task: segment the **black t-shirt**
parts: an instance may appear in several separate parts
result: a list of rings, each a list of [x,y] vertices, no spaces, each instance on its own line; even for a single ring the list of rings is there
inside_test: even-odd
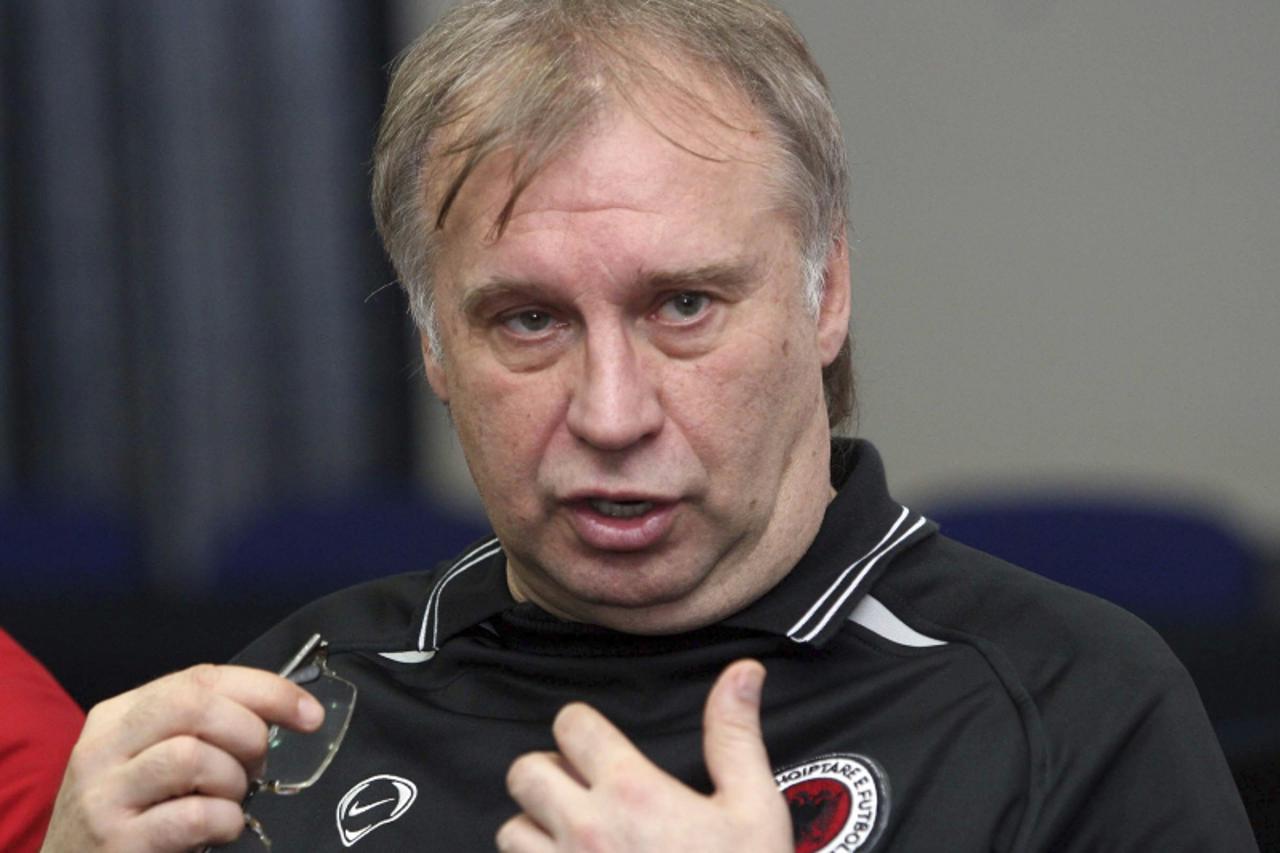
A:
[[[275,670],[315,631],[330,641],[330,666],[360,690],[349,732],[331,766],[313,787],[292,797],[259,795],[249,806],[280,850],[492,850],[496,828],[518,810],[503,789],[509,763],[526,751],[554,749],[549,723],[565,702],[585,700],[607,715],[653,762],[698,790],[710,790],[701,752],[701,714],[707,691],[728,662],[753,656],[768,668],[761,715],[768,753],[791,809],[798,851],[1246,851],[1256,849],[1241,802],[1192,683],[1162,641],[1136,618],[1091,596],[1056,585],[940,536],[933,523],[889,498],[879,456],[868,442],[836,442],[831,480],[839,490],[809,551],[777,586],[746,609],[714,626],[679,635],[645,638],[564,621],[509,596],[500,545],[488,539],[435,571],[394,576],[337,593],[300,610],[247,649],[237,660]]]

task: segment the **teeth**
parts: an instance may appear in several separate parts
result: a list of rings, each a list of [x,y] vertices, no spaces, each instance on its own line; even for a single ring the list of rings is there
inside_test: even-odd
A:
[[[603,515],[615,518],[634,518],[644,514],[653,508],[653,503],[646,501],[628,501],[618,502],[599,499],[592,499],[588,502],[594,510]]]

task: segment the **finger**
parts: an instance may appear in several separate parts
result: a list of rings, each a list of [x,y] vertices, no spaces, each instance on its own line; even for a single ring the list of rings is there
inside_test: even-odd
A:
[[[647,760],[623,733],[598,711],[583,703],[572,703],[562,708],[553,722],[553,735],[562,755],[590,787],[611,773],[621,764],[650,765]]]
[[[556,850],[554,840],[531,818],[524,813],[510,819],[500,827],[495,837],[496,848],[503,853],[552,853]]]
[[[263,764],[267,748],[268,725],[256,714],[225,696],[214,695],[203,701],[193,696],[170,697],[169,701],[157,701],[135,706],[122,720],[120,728],[126,741],[121,746],[121,753],[117,767],[125,767],[162,745],[173,743],[182,744],[188,739],[197,740],[222,753],[242,768],[242,772],[252,774]],[[150,756],[150,760],[162,760],[172,754],[180,758],[191,758],[195,755],[162,752]],[[141,733],[157,738],[155,743],[141,744],[137,741]]]
[[[709,773],[719,795],[735,800],[758,800],[765,796],[776,800],[778,793],[761,732],[759,711],[761,694],[765,672],[761,664],[751,659],[732,663],[719,677],[709,693],[704,712],[704,755]]]
[[[258,733],[262,733],[261,742],[265,744],[265,721],[307,731],[317,728],[323,719],[323,708],[309,693],[286,679],[266,671],[234,666],[201,665],[163,678],[114,701],[128,700],[121,725],[115,728],[117,740],[115,746],[121,759],[133,757],[151,745],[180,734],[192,734],[224,747],[248,763],[260,753]],[[254,725],[249,722],[250,717],[258,718]]]
[[[549,751],[524,754],[513,762],[507,774],[506,783],[508,792],[520,807],[535,821],[556,835],[562,830],[567,816],[578,813],[586,807],[587,791],[581,778],[561,755]]]
[[[245,827],[244,816],[239,804],[225,799],[197,796],[190,796],[163,802],[141,813],[133,822],[130,828],[128,849],[148,853],[167,851],[189,850],[206,846],[228,844],[237,839]]]
[[[123,799],[118,805],[126,809],[139,810],[172,798],[196,794],[225,799],[239,804],[248,790],[248,776],[243,765],[230,754],[196,737],[178,736],[149,747],[133,759],[113,771],[120,779],[108,789],[121,793]]]

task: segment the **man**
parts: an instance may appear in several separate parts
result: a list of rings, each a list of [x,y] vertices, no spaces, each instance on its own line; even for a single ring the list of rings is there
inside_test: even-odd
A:
[[[60,783],[64,766],[84,720],[83,712],[46,669],[6,632],[0,628],[0,722],[0,849],[10,853],[28,853],[39,849],[49,820],[53,797]]]
[[[436,571],[387,579],[327,598],[296,614],[249,649],[240,662],[274,670],[315,632],[326,637],[330,685],[328,726],[348,729],[324,774],[294,797],[254,796],[246,805],[254,827],[282,849],[553,850],[1247,850],[1252,844],[1239,800],[1189,680],[1152,632],[1117,610],[944,540],[927,520],[891,500],[872,446],[830,438],[850,407],[844,145],[819,72],[785,18],[754,0],[493,0],[459,7],[412,48],[395,73],[375,158],[375,209],[421,330],[427,377],[451,415],[496,535]],[[248,667],[203,667],[158,681],[94,709],[60,797],[50,849],[180,850],[237,837],[247,781],[307,752],[281,746],[262,771],[267,722],[314,730],[320,711],[291,682]],[[301,786],[323,762],[317,758],[298,773]],[[246,831],[240,849],[261,845]]]

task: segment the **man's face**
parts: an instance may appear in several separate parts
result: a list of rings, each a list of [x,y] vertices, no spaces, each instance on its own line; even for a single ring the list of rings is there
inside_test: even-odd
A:
[[[842,240],[832,249],[824,305],[816,318],[805,307],[794,229],[777,207],[769,180],[775,156],[765,134],[732,129],[710,118],[652,124],[628,111],[607,115],[540,173],[520,198],[504,234],[495,240],[490,228],[510,192],[509,162],[487,162],[468,181],[450,213],[436,264],[436,309],[444,358],[427,357],[428,380],[449,408],[486,511],[508,555],[508,579],[514,593],[564,617],[642,633],[681,631],[715,621],[756,599],[786,573],[814,538],[828,500],[828,431],[820,374],[843,343],[848,317],[848,271]],[[749,127],[757,119],[739,106],[733,124]],[[662,135],[715,159],[697,157]]]

